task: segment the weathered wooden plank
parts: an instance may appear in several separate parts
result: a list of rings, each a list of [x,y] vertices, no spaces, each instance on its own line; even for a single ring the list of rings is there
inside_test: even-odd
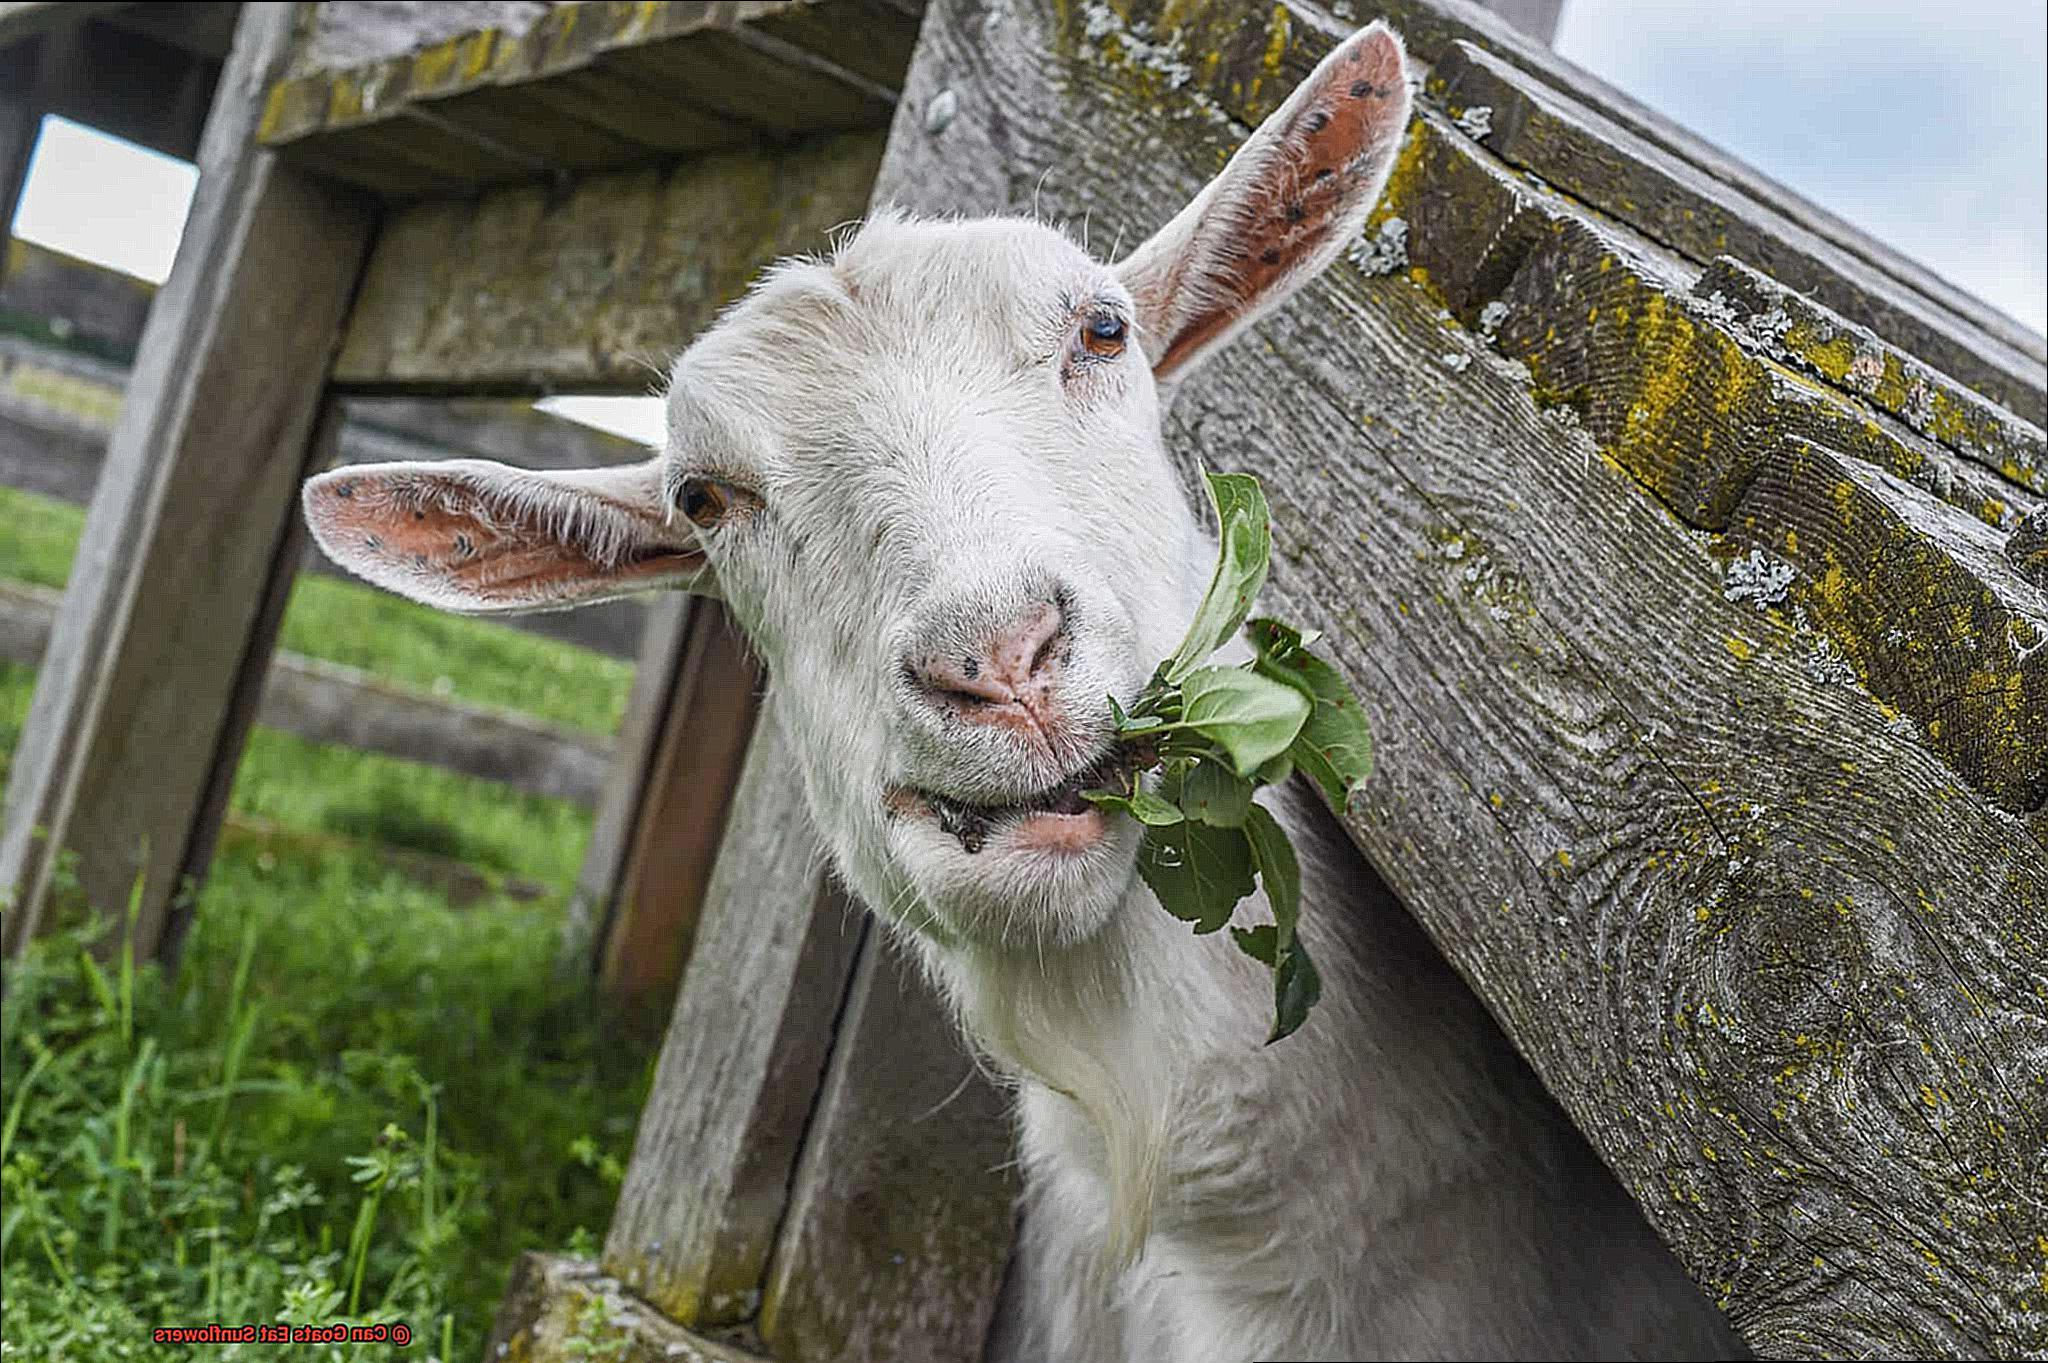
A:
[[[131,383],[14,764],[0,839],[0,884],[14,902],[4,924],[10,948],[36,930],[55,849],[75,849],[86,897],[100,906],[123,903],[139,874],[144,885],[137,944],[154,948],[173,892],[194,867],[186,862],[245,667],[251,663],[270,575],[293,513],[320,389],[374,224],[373,209],[357,197],[298,174],[252,146],[259,99],[285,54],[296,9],[250,7],[245,12],[202,145],[200,184],[170,281],[153,307]]]
[[[1525,241],[1440,286],[1431,236],[1491,212],[1484,200],[1423,206],[1460,183],[1428,176],[1414,147],[1393,189],[1428,278],[1340,267],[1186,386],[1169,428],[1179,458],[1258,473],[1273,499],[1279,539],[1267,606],[1321,629],[1372,713],[1380,765],[1347,826],[1745,1336],[1766,1356],[2019,1356],[2048,1348],[2039,1248],[2048,1124],[2048,853],[2025,822],[1992,804],[1854,681],[1810,675],[1815,628],[1731,597],[1727,562],[1745,547],[1674,516],[1606,435],[1481,339],[1477,315],[1544,255]],[[935,6],[904,93],[906,111],[951,88],[960,113],[938,136],[895,138],[890,163],[916,172],[922,206],[1087,216],[1095,240],[1137,241],[1187,200],[1236,137],[1201,66],[1177,89],[1157,63],[1072,14],[1021,0]],[[1223,32],[1246,8],[1223,0],[1173,9],[1198,33]],[[1737,497],[1728,524],[1768,510]]]
[[[1683,519],[1799,558],[1829,595],[1813,609],[1833,626],[1829,646],[1853,653],[1873,694],[1925,729],[1926,740],[1993,801],[2016,812],[2035,806],[2048,791],[2038,662],[2030,646],[2041,624],[2008,584],[1994,550],[2009,522],[2040,504],[2033,493],[1971,464],[1875,420],[1861,403],[1810,384],[1770,360],[1785,328],[1744,325],[1723,299],[1703,298],[1649,253],[1575,220],[1567,203],[1486,166],[1449,126],[1428,116],[1416,129],[1381,216],[1411,222],[1410,261],[1461,318],[1479,320],[1493,342],[1528,367],[1539,402],[1570,407],[1615,458]],[[1810,460],[1772,438],[1792,434],[1819,441],[1920,485],[1978,519],[1974,527],[1940,506],[1913,502],[1902,512],[1882,485],[1844,473],[1814,486]],[[1763,476],[1795,465],[1809,470],[1795,494]],[[1760,484],[1783,496],[1759,512]],[[2029,429],[1996,412],[2018,441]],[[1918,607],[1937,601],[1948,608],[1940,617]],[[1902,533],[1918,550],[1890,543]]]
[[[316,742],[332,743],[427,764],[542,795],[594,806],[612,767],[612,744],[602,736],[554,725],[517,712],[430,696],[384,681],[355,668],[280,651],[264,679],[256,721]],[[57,615],[61,594],[0,578],[0,659],[31,666],[41,664]]]
[[[2048,598],[2006,563],[2000,552],[2003,535],[1860,460],[1792,438],[1766,455],[1729,525],[1730,540],[1754,550],[1741,572],[1766,584],[1782,564],[1795,570],[1779,602],[1793,621],[1813,624],[1807,667],[1822,678],[1856,676],[1875,699],[1899,711],[1902,723],[1925,728],[1925,742],[1992,803],[2019,814],[2048,803]]]
[[[2048,509],[2037,510],[2023,520],[2008,539],[2004,551],[2006,557],[2025,579],[2044,592],[2048,592]]]
[[[88,0],[8,0],[0,5],[0,45],[19,44],[49,30],[75,24],[99,14],[125,8],[121,3],[101,3]]]
[[[1014,1233],[1015,1170],[1007,1158],[1012,1132],[1007,1101],[978,1068],[928,983],[879,929],[870,929],[860,962],[769,1274],[758,1328],[776,1357],[802,1363],[851,1358],[938,1362],[978,1358],[990,1327]]]
[[[754,1318],[797,1159],[833,1043],[834,1031],[865,924],[824,881],[821,850],[800,798],[791,802],[794,765],[781,729],[768,713],[748,755],[696,934],[696,946],[674,1012],[605,1249],[604,1268],[672,1319],[693,1326],[734,1326]]]
[[[0,49],[0,227],[11,228],[41,122],[42,110],[32,94],[41,43],[22,39]]]
[[[1398,217],[1413,228],[1402,262],[1428,279],[1460,321],[1502,338],[1510,353],[1531,366],[1543,402],[1571,405],[1674,509],[1716,529],[1753,470],[1758,448],[1747,436],[1774,423],[1857,453],[1996,524],[2035,505],[2035,493],[1989,469],[1984,451],[1960,455],[1871,410],[1851,386],[1833,390],[1773,359],[1783,327],[1769,314],[1748,324],[1716,290],[1687,289],[1690,267],[1638,238],[1626,240],[1584,226],[1565,199],[1470,151],[1470,143],[1444,119],[1424,117],[1401,162],[1379,230]],[[1447,186],[1408,204],[1402,188],[1411,181]],[[1551,326],[1550,313],[1576,306],[1570,327]],[[2015,444],[2027,438],[2028,424],[2008,417]]]
[[[1625,128],[1771,213],[1800,223],[1939,312],[1977,327],[2037,364],[2048,363],[2048,341],[1884,245],[1528,38],[1498,17],[1459,0],[1382,0],[1371,6],[1337,6],[1335,16],[1320,6],[1285,0],[1254,15],[1172,0],[1113,0],[1076,14],[1092,66],[1122,70],[1151,96],[1170,89],[1176,97],[1158,110],[1163,119],[1230,117],[1248,127],[1263,118],[1353,24],[1380,15],[1404,34],[1411,58],[1427,66],[1445,58],[1460,41],[1474,43]]]
[[[622,721],[614,742],[616,761],[598,799],[594,822],[563,928],[561,962],[566,969],[587,975],[593,972],[603,928],[617,895],[640,818],[640,811],[654,757],[664,731],[694,602],[681,594],[649,605],[637,652],[635,670]]]
[[[287,74],[295,77],[319,71],[347,68],[413,52],[451,38],[491,29],[515,37],[525,32],[554,6],[541,0],[330,0],[311,14],[289,62]]]
[[[679,151],[703,151],[768,133],[781,136],[882,127],[893,109],[894,90],[915,36],[919,6],[899,0],[727,0],[714,4],[507,6],[502,16],[478,15],[484,27],[455,32],[440,24],[410,32],[390,18],[377,18],[381,39],[338,67],[308,65],[275,89],[262,134],[267,143],[318,157],[324,168],[395,197],[421,192],[419,185],[387,174],[390,162],[434,169],[448,189],[528,178],[537,172],[624,167]],[[448,137],[467,140],[488,155],[450,159]]]
[[[191,160],[197,153],[203,124],[221,73],[221,62],[152,35],[89,18],[51,31],[42,36],[35,95],[46,110],[181,159]]]
[[[1912,429],[2036,494],[2048,493],[2048,439],[2041,430],[1879,338],[1746,264],[1724,256],[1711,262],[1691,291],[1711,307],[1726,305],[1726,321],[1765,342],[1766,354],[1862,399]]]
[[[1428,87],[1455,118],[1484,107],[1491,123],[1483,141],[1494,154],[1702,264],[1720,254],[1733,255],[1860,324],[1872,328],[2037,425],[2048,420],[2042,363],[1981,329],[1921,302],[1799,223],[1726,188],[1676,157],[1469,43],[1458,43],[1438,61]]]
[[[396,214],[381,233],[336,368],[336,380],[356,391],[382,389],[542,392],[576,389],[643,393],[662,378],[661,364],[771,261],[784,254],[818,248],[830,229],[863,213],[882,147],[878,134],[857,134],[814,141],[779,150],[711,155],[668,168],[585,177],[562,193],[531,185],[495,191],[478,200],[422,203]]]
[[[659,1314],[593,1265],[567,1257],[528,1252],[515,1263],[507,1293],[500,1306],[483,1357],[493,1363],[582,1363],[599,1358],[611,1363],[769,1363],[757,1353],[685,1329]]]
[[[754,726],[761,675],[737,629],[719,602],[701,601],[693,605],[668,696],[667,721],[643,776],[635,829],[609,902],[596,959],[599,990],[634,1012],[658,1017],[672,1004],[693,943],[731,802]]]

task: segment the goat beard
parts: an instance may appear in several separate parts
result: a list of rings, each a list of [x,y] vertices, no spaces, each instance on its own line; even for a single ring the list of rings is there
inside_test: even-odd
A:
[[[1037,1082],[1076,1105],[1099,1136],[1109,1195],[1102,1269],[1112,1276],[1136,1264],[1150,1235],[1165,1170],[1168,1135],[1180,1088],[1174,1067],[1161,1064],[1158,1048],[1137,1034],[1130,995],[1135,983],[1114,963],[1115,953],[1091,951],[1084,947],[1061,953],[1065,959],[1051,969],[1036,955],[977,953],[970,969],[973,988],[949,990],[964,1033],[1010,1078]]]

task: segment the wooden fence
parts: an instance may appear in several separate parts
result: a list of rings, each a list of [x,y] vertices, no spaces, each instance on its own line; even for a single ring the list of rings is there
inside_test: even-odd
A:
[[[1282,539],[1268,598],[1326,636],[1373,713],[1380,766],[1348,829],[1747,1339],[1765,1355],[2022,1356],[2048,1350],[2048,625],[2042,340],[1552,55],[1540,42],[1462,0],[1383,0],[1427,78],[1405,152],[1360,250],[1181,396],[1169,444],[1265,479]],[[296,542],[291,490],[336,440],[342,397],[639,388],[642,357],[687,337],[761,265],[883,198],[927,211],[1041,210],[1141,240],[1354,22],[1350,5],[1186,0],[757,0],[715,5],[504,6],[491,26],[423,46],[360,40],[400,6],[246,7],[208,124],[188,245],[147,324],[9,797],[0,869],[32,926],[45,870],[28,827],[78,849],[88,888],[126,887],[147,830],[145,941],[165,940],[168,887],[205,864],[221,788],[254,708]],[[502,1314],[496,1343],[525,1358],[562,1357],[602,1297],[636,1357],[974,1359],[999,1311],[1013,1214],[1001,1098],[976,1077],[935,1004],[826,876],[772,717],[749,742],[754,684],[710,606],[658,607],[588,872],[598,953],[663,989],[695,943],[601,1266],[530,1262]],[[248,512],[228,536],[198,528],[193,510],[226,477]],[[351,58],[307,59],[346,17]]]

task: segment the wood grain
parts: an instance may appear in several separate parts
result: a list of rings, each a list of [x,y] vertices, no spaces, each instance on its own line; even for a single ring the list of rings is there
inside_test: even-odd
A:
[[[823,855],[798,793],[791,790],[794,766],[771,702],[747,758],[695,935],[695,947],[676,1005],[604,1252],[604,1267],[671,1318],[687,1325],[736,1324],[752,1320],[814,1101],[820,1088],[855,954],[867,926],[823,883]]]
[[[1455,43],[1436,64],[1429,88],[1454,118],[1477,106],[1490,110],[1491,130],[1483,140],[1492,154],[1698,262],[1729,254],[1864,326],[1876,329],[2039,427],[2048,408],[2040,360],[1939,307],[1931,307],[1791,218],[1736,192],[1582,104],[1472,44]]]
[[[727,817],[755,725],[758,697],[764,678],[722,603],[694,601],[666,703],[667,723],[646,767],[633,837],[614,890],[596,958],[599,990],[633,1010],[660,1017],[673,1001],[692,947]]]
[[[832,1068],[806,1140],[761,1308],[759,1332],[777,1357],[795,1363],[848,1359],[886,1359],[930,1363],[978,1358],[991,1323],[1014,1233],[1015,1173],[1008,1158],[1011,1128],[1006,1098],[979,1072],[929,985],[878,929],[870,927],[834,1052]]]
[[[720,0],[717,2],[502,7],[502,18],[481,12],[460,32],[394,8],[380,23],[387,30],[355,44],[335,65],[307,62],[271,92],[261,139],[337,177],[400,199],[565,172],[625,167],[682,154],[798,135],[885,127],[914,40],[921,6],[912,0]],[[380,27],[374,6],[356,6],[357,23]]]
[[[2043,1350],[2048,1100],[2048,855],[2025,821],[1997,808],[1855,681],[1811,674],[1812,633],[1725,593],[1738,542],[1682,520],[1568,406],[1541,403],[1527,368],[1486,345],[1429,277],[1365,276],[1343,264],[1186,386],[1169,431],[1192,487],[1193,461],[1259,474],[1273,499],[1279,545],[1266,607],[1320,628],[1372,713],[1380,765],[1349,829],[1753,1346],[1769,1356],[2029,1354]],[[1185,202],[1244,130],[1198,77],[1177,88],[1130,44],[1036,3],[963,3],[935,6],[903,98],[907,108],[951,88],[961,111],[940,137],[893,141],[926,206],[1087,218],[1093,239],[1136,242]],[[1221,1],[1173,8],[1204,39],[1246,11]],[[1143,37],[1171,53],[1209,50],[1160,26]],[[1511,252],[1495,279],[1466,279],[1475,299],[1516,277]],[[1418,250],[1433,229],[1410,218]]]
[[[646,393],[664,381],[666,362],[767,264],[785,254],[818,249],[832,227],[862,215],[882,148],[879,134],[830,137],[778,150],[716,154],[662,169],[588,176],[559,190],[536,185],[494,191],[474,200],[434,200],[390,217],[378,240],[335,372],[335,381],[359,392],[367,389],[541,394],[564,390]]]
[[[200,153],[200,182],[176,266],[149,317],[135,371],[12,771],[0,841],[0,882],[15,902],[5,921],[9,948],[25,941],[38,922],[53,851],[75,849],[86,896],[101,906],[124,904],[138,873],[144,881],[138,945],[153,947],[186,864],[245,666],[260,666],[269,644],[254,648],[278,548],[288,532],[322,384],[374,225],[369,204],[283,167],[251,144],[261,91],[283,58],[295,10],[246,9]]]
[[[497,1311],[483,1357],[493,1363],[580,1363],[602,1358],[607,1363],[770,1363],[755,1352],[686,1329],[663,1317],[594,1265],[565,1256],[527,1252],[515,1262],[506,1294]]]

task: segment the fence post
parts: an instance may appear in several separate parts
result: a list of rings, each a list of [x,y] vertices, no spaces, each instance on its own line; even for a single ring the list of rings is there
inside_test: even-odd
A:
[[[57,850],[75,851],[82,888],[95,908],[121,906],[139,875],[143,894],[134,940],[144,952],[157,949],[180,883],[203,868],[212,789],[243,729],[234,717],[246,670],[268,661],[268,601],[308,455],[315,412],[377,215],[364,198],[290,169],[254,143],[270,82],[282,67],[302,12],[300,5],[245,5],[200,147],[198,191],[171,277],[152,309],[13,768],[0,835],[0,891],[13,903],[5,921],[6,949],[17,952],[43,920]]]
[[[600,991],[635,1014],[658,1018],[675,997],[700,917],[729,806],[753,729],[761,676],[722,605],[706,599],[662,603],[649,626],[613,769],[579,880],[576,915],[568,934],[569,950],[593,959]]]

